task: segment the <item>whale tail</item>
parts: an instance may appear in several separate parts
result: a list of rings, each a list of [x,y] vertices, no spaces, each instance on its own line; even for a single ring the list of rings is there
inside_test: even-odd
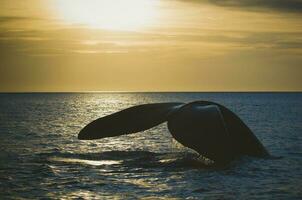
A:
[[[221,164],[223,165],[236,158],[244,155],[258,157],[263,157],[268,155],[268,153],[262,144],[245,123],[236,115],[232,111],[221,105],[213,102],[201,101],[197,101],[185,105],[178,109],[176,113],[170,116],[168,122],[168,128],[173,137],[183,145],[195,150],[200,154],[212,160],[217,164]]]
[[[176,110],[184,104],[182,103],[155,103],[153,104],[148,104],[140,105],[132,107],[126,109],[98,119],[93,121],[87,125],[82,129],[78,135],[78,139],[85,140],[101,139],[101,138],[118,136],[121,135],[134,133],[146,130],[158,125],[166,121],[167,121],[169,114]]]
[[[250,156],[263,157],[269,154],[261,143],[248,127],[235,113],[223,106],[214,102],[200,101],[196,101],[188,104],[180,103],[159,103],[139,105],[129,108],[98,119],[90,123],[82,129],[78,135],[78,139],[89,140],[111,137],[143,131],[149,129],[162,123],[168,120],[168,128],[173,137],[179,142],[185,146],[190,148],[196,151],[200,154],[214,161],[215,163],[223,165],[238,157],[245,155]]]

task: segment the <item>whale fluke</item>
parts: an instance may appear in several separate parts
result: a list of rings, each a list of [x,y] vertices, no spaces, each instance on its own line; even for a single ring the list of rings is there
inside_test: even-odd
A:
[[[173,137],[182,144],[187,147],[193,149],[203,156],[217,162],[218,161],[221,163],[233,159],[234,154],[233,149],[232,139],[230,134],[227,128],[221,112],[217,105],[204,105],[188,104],[179,109],[177,114],[171,116],[168,122],[168,128]]]
[[[86,125],[79,133],[78,138],[86,140],[99,139],[107,137],[111,137],[143,131],[158,125],[166,121],[168,122],[168,128],[173,137],[179,142],[185,146],[197,151],[201,155],[210,159],[216,164],[225,164],[243,155],[261,157],[270,155],[261,143],[248,127],[237,115],[227,108],[217,103],[206,101],[197,101],[188,104],[182,103],[161,103],[147,104],[131,107],[113,114],[100,118]]]
[[[184,103],[155,103],[153,104],[145,104],[131,107],[113,114],[100,118],[90,123],[82,129],[78,135],[78,139],[87,140],[99,139],[108,137],[112,137],[127,134],[134,133],[146,130],[158,125],[166,121],[167,121],[167,116],[176,109]]]
[[[218,163],[222,164],[244,155],[259,157],[268,156],[268,153],[262,144],[243,121],[231,111],[222,105],[213,102],[203,101],[197,101],[185,105],[178,109],[168,120],[168,127],[170,132],[175,139],[184,145],[196,151],[200,154]]]

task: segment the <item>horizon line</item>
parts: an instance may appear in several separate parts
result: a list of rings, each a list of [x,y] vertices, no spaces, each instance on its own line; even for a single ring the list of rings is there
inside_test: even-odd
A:
[[[190,91],[182,91],[178,90],[174,91],[130,91],[132,90],[127,91],[123,90],[119,91],[115,90],[109,91],[103,90],[105,91],[100,90],[98,91],[0,91],[0,94],[24,94],[29,93],[27,94],[42,93],[301,93],[302,91],[302,90],[245,90],[247,91],[237,90],[239,91],[233,90],[235,91],[230,90],[220,91],[221,90],[213,91],[194,91],[196,90]]]

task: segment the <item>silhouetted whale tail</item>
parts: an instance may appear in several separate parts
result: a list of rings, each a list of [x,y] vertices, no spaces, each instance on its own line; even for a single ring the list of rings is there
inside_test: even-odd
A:
[[[152,104],[145,104],[131,107],[113,114],[103,117],[91,122],[82,129],[78,135],[78,139],[87,140],[99,139],[108,137],[112,137],[121,135],[134,133],[146,130],[158,125],[166,121],[169,114],[179,107],[183,105],[183,103],[156,103]]]
[[[244,155],[260,157],[269,155],[265,148],[244,122],[240,118],[227,108],[217,103],[205,101],[198,101],[187,104],[181,103],[163,103],[147,104],[131,107],[121,111],[98,119],[90,123],[81,130],[78,136],[79,139],[90,140],[116,136],[126,134],[134,133],[149,129],[168,120],[168,127],[170,132],[175,139],[183,145],[196,151],[200,154],[212,160],[217,164],[224,164],[236,158]]]
[[[168,128],[173,137],[183,145],[195,150],[200,154],[220,164],[226,163],[234,159],[244,155],[248,156],[261,157],[270,155],[258,139],[241,119],[231,111],[222,105],[213,102],[205,101],[197,101],[195,102],[189,103],[181,107],[170,116],[168,122]]]

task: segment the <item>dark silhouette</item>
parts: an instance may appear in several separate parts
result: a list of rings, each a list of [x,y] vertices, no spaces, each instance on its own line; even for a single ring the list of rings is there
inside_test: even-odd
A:
[[[268,152],[257,138],[238,116],[224,106],[213,102],[205,101],[198,101],[187,104],[183,103],[159,103],[134,106],[116,113],[100,118],[90,123],[81,130],[77,139],[86,140],[98,139],[139,132],[153,127],[168,120],[168,128],[174,138],[183,145],[196,151],[201,155],[210,159],[217,165],[223,165],[243,155],[259,157],[268,156]]]

